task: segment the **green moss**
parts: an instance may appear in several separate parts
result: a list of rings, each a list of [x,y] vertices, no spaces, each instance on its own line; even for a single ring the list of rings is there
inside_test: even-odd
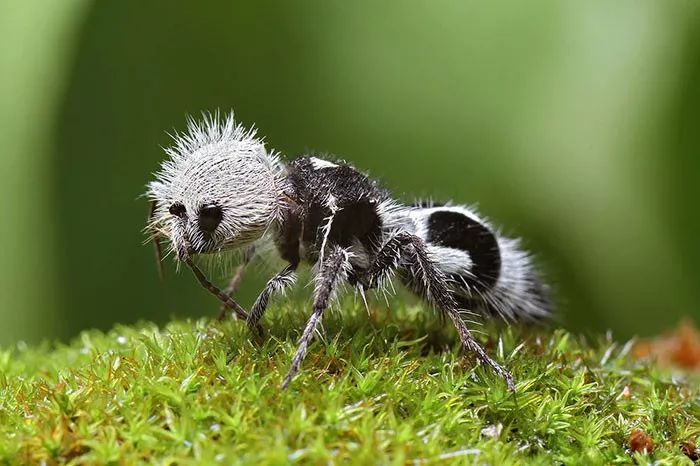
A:
[[[161,329],[151,324],[117,327],[107,333],[86,331],[67,346],[30,348],[20,347],[0,352],[0,464],[56,463],[257,464],[311,463],[394,464],[476,463],[503,464],[579,464],[647,462],[691,463],[681,450],[682,443],[696,440],[700,430],[699,390],[692,380],[675,379],[655,366],[632,361],[628,355],[631,343],[619,344],[606,337],[592,343],[562,330],[491,329],[481,337],[491,352],[514,373],[518,392],[509,394],[502,381],[458,352],[454,334],[422,307],[373,310],[369,319],[365,310],[350,302],[343,305],[344,315],[332,311],[326,321],[326,340],[314,343],[300,373],[287,392],[278,389],[295,349],[295,342],[304,324],[304,307],[288,305],[271,310],[267,324],[271,336],[263,345],[252,343],[240,322],[176,321]],[[629,452],[629,435],[638,428],[652,437],[656,447],[650,455]]]

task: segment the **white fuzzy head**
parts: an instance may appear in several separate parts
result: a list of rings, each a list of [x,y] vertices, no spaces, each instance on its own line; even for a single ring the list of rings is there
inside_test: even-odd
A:
[[[260,238],[268,228],[280,219],[282,207],[283,177],[282,166],[275,154],[267,151],[262,140],[256,137],[255,129],[247,129],[234,121],[233,112],[221,119],[218,113],[203,115],[201,122],[189,118],[187,133],[173,135],[174,145],[165,149],[168,158],[156,174],[156,180],[148,184],[147,196],[155,203],[153,215],[147,229],[154,235],[167,237],[173,250],[181,260],[193,254],[210,253],[242,247]]]

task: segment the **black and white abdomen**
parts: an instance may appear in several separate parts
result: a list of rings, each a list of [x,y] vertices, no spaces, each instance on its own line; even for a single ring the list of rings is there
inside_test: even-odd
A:
[[[489,223],[472,210],[464,206],[449,205],[436,207],[414,207],[408,212],[415,234],[426,242],[431,258],[441,271],[447,275],[456,299],[462,308],[500,317],[507,320],[538,320],[550,315],[550,304],[547,289],[541,280],[529,254],[521,248],[519,240],[502,237]],[[416,284],[409,279],[409,286],[416,288]]]

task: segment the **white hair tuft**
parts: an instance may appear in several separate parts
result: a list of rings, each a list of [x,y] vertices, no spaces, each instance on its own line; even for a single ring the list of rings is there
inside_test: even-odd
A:
[[[173,145],[165,149],[168,158],[155,175],[156,180],[148,184],[147,195],[156,205],[150,228],[170,238],[171,246],[181,258],[189,252],[210,253],[243,246],[260,238],[268,228],[280,220],[284,187],[283,168],[276,153],[267,150],[263,140],[257,137],[255,129],[235,122],[233,111],[222,117],[218,112],[204,113],[201,120],[188,119],[186,132],[173,134]],[[221,217],[214,231],[208,235],[203,232],[200,224],[203,208],[219,209]],[[182,217],[172,216],[173,205],[182,210]]]

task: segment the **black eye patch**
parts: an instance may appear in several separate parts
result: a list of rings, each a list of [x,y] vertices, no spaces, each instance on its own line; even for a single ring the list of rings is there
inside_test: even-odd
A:
[[[169,211],[172,215],[176,216],[181,218],[185,216],[186,212],[186,208],[183,204],[179,202],[175,202],[170,206]]]
[[[208,205],[200,208],[199,213],[199,220],[198,222],[200,230],[209,233],[213,233],[222,220],[223,214],[221,207],[217,205]]]

